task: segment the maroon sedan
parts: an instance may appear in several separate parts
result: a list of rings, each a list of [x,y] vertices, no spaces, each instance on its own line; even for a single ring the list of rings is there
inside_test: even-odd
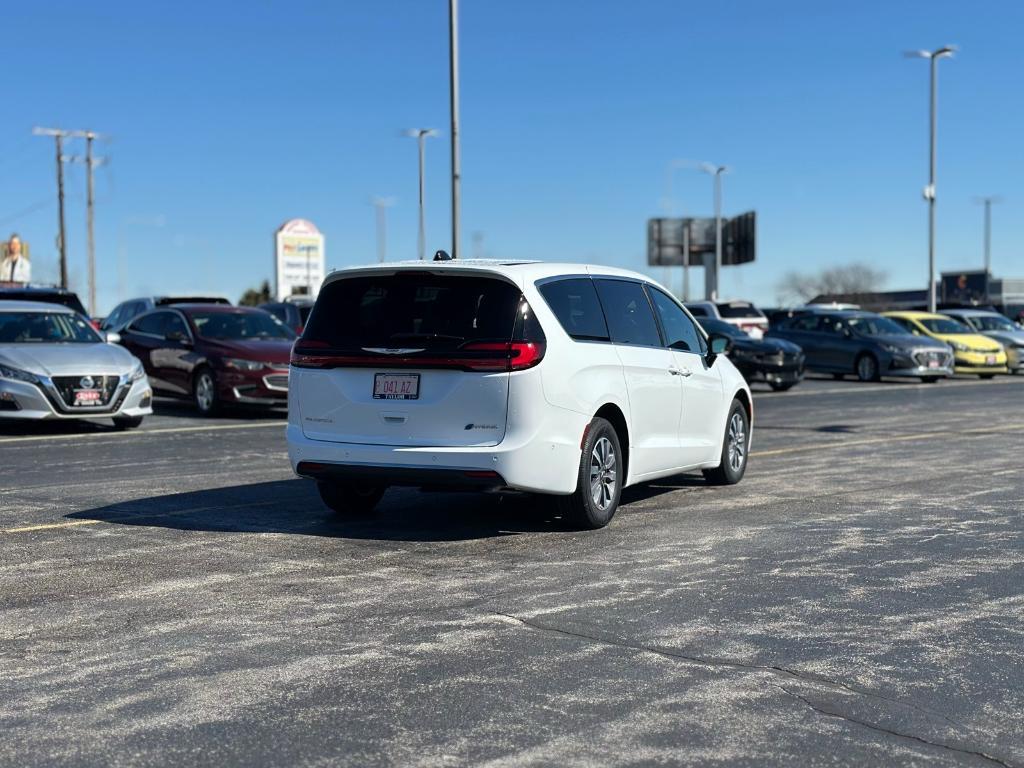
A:
[[[201,414],[211,415],[228,404],[277,406],[286,405],[288,390],[288,367],[290,351],[295,338],[294,332],[270,314],[260,309],[207,304],[185,304],[159,308],[136,317],[120,334],[120,343],[141,360],[154,390],[159,394],[191,399]]]

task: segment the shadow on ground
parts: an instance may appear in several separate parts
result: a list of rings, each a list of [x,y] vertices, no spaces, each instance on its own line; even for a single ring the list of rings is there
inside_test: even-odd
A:
[[[550,499],[535,495],[420,492],[412,489],[391,488],[372,517],[348,519],[329,511],[322,503],[311,480],[293,479],[149,497],[68,514],[65,518],[190,531],[273,533],[384,541],[448,541],[471,540],[529,533],[564,533],[572,528],[562,521]],[[685,475],[625,489],[619,514],[627,514],[631,503],[644,501],[685,487],[706,485],[701,477]]]

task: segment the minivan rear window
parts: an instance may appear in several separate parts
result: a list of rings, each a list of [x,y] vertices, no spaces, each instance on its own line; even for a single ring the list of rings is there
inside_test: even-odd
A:
[[[509,342],[513,335],[521,294],[520,289],[503,280],[487,277],[413,273],[377,274],[336,280],[323,286],[303,334],[303,342],[313,342],[337,350],[352,350],[372,348],[393,349],[454,350],[472,342],[488,341]]]
[[[752,304],[744,302],[723,302],[716,305],[720,316],[723,318],[764,318],[764,314]]]

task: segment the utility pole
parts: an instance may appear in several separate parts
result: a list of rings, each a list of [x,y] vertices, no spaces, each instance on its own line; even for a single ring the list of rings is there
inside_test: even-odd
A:
[[[451,204],[452,248],[450,256],[454,259],[460,257],[460,158],[458,125],[459,109],[458,50],[458,0],[449,0],[450,64],[450,105],[451,127]]]
[[[69,162],[82,162],[86,165],[87,173],[87,236],[88,258],[88,306],[90,315],[96,315],[96,280],[95,257],[94,220],[94,169],[105,162],[106,158],[94,158],[93,153],[93,141],[99,136],[93,131],[73,131],[68,134],[77,137],[83,137],[86,141],[86,153],[84,157],[74,156],[66,158]]]
[[[379,263],[384,263],[387,257],[386,234],[386,209],[394,204],[395,199],[390,197],[374,197],[371,202],[375,209],[376,219],[377,249]]]
[[[425,260],[425,210],[424,193],[425,165],[425,138],[435,136],[439,133],[434,129],[419,128],[406,130],[405,135],[416,138],[418,143],[419,179],[419,218],[418,241],[418,259]]]
[[[928,246],[929,280],[927,295],[928,299],[928,311],[934,313],[936,309],[935,268],[935,211],[936,189],[936,147],[937,125],[937,64],[939,59],[952,56],[957,49],[953,46],[945,46],[933,51],[916,51],[906,52],[905,56],[912,58],[926,58],[930,61],[929,136],[929,182],[923,193],[929,205],[929,223]]]
[[[51,137],[55,138],[56,152],[59,230],[58,240],[60,263],[60,284],[62,288],[66,289],[68,285],[67,268],[66,235],[64,204],[63,153],[63,141],[65,137],[70,136],[70,132],[57,128],[50,128],[36,127],[32,130],[34,135]]]

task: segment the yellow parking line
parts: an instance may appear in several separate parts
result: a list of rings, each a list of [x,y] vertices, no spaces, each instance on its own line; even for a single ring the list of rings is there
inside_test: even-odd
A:
[[[74,434],[40,435],[0,438],[0,444],[7,443],[64,440],[83,440],[107,438],[117,438],[138,437],[159,434],[248,429],[275,427],[280,427],[286,424],[287,420],[275,420],[268,422],[196,426],[190,427],[174,427],[124,432],[113,431],[109,432]]]
[[[77,520],[68,522],[36,525],[4,529],[0,529],[0,533],[20,533],[51,529],[63,528],[97,524],[104,521],[98,520]]]
[[[1019,423],[993,427],[936,431],[886,437],[870,438],[795,446],[784,448],[751,452],[751,457],[760,457],[780,455],[802,452],[826,450],[867,445],[920,440],[925,440],[969,434],[979,434],[1024,431],[1024,423]]]

